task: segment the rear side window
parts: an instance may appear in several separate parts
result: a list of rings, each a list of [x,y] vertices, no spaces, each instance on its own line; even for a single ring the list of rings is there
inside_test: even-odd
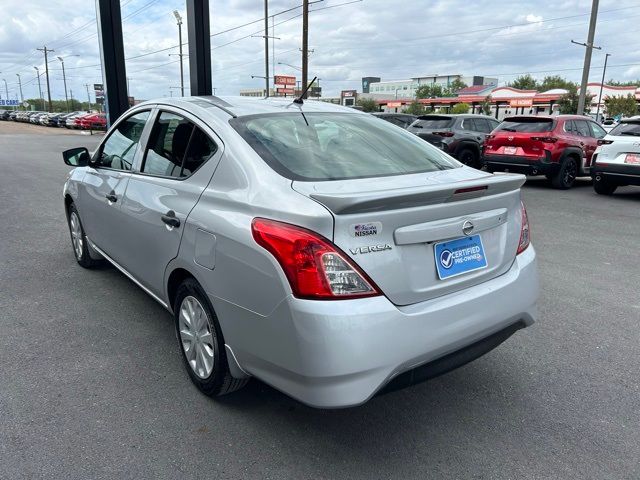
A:
[[[453,123],[453,118],[449,117],[436,117],[432,118],[420,118],[413,123],[411,127],[421,127],[427,129],[449,128]]]
[[[371,116],[349,113],[304,113],[294,112],[245,116],[233,119],[229,122],[271,168],[287,178],[298,180],[336,180],[417,173],[455,168],[461,165],[417,136],[396,128]]]
[[[611,135],[626,136],[624,135],[633,136],[640,136],[640,122],[622,122],[615,127],[608,133]]]
[[[583,120],[574,120],[574,124],[576,129],[576,133],[578,136],[589,137],[591,136],[591,132],[588,124],[587,121]]]
[[[545,132],[553,130],[553,121],[550,119],[522,118],[524,119],[509,119],[502,122],[498,127],[498,131],[536,133],[541,132]]]
[[[166,112],[161,112],[153,127],[148,144],[141,172],[146,174],[167,177],[181,178],[188,177],[213,155],[217,149],[216,144],[200,129],[187,119],[174,113]]]

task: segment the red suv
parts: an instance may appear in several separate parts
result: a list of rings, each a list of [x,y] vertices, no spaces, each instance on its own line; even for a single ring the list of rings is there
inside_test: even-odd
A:
[[[483,148],[483,163],[489,171],[507,171],[523,173],[530,175],[545,175],[556,189],[569,189],[577,177],[589,175],[592,155],[598,145],[598,140],[606,135],[605,130],[588,117],[573,115],[559,115],[557,116],[522,116],[508,117],[488,136]]]

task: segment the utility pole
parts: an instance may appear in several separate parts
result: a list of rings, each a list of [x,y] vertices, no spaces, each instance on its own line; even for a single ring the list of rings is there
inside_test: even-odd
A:
[[[65,93],[66,111],[69,112],[69,104],[67,92],[66,76],[65,73],[64,60],[60,55],[56,58],[61,62],[62,68],[63,78]]]
[[[578,105],[577,114],[584,115],[586,93],[588,81],[592,52],[593,49],[601,49],[601,47],[594,47],[594,40],[599,1],[600,0],[592,0],[592,7],[589,26],[587,42],[585,43],[581,43],[571,40],[572,43],[586,47],[583,70]]]
[[[179,37],[179,48],[180,68],[181,90],[181,96],[184,97],[184,86],[183,63],[183,56],[182,35],[181,30],[182,22],[182,18],[177,10],[173,12],[177,22]]]
[[[600,104],[602,99],[603,85],[604,85],[608,58],[608,57],[612,55],[608,53],[605,54],[605,59],[602,78],[601,85],[600,85],[598,101],[596,115],[596,121],[599,121]]]
[[[48,111],[51,112],[52,110],[51,98],[50,89],[50,85],[48,67],[48,55],[47,57],[48,52],[54,52],[54,50],[50,49],[49,49],[45,46],[42,47],[44,48],[39,48],[36,50],[44,52],[45,64],[46,80],[47,84],[48,104]]]
[[[308,81],[308,26],[309,4],[309,0],[303,0],[303,21],[302,56],[302,86],[303,91],[306,89]],[[307,92],[304,93],[304,98],[307,98]]]
[[[265,47],[265,97],[269,98],[269,89],[270,85],[269,78],[269,43],[268,6],[268,0],[264,0],[264,17],[265,33],[264,37]]]
[[[90,98],[89,89],[89,84],[85,84],[87,95],[89,106],[89,110],[91,110],[92,106]]]
[[[44,111],[44,99],[42,95],[41,85],[40,78],[39,68],[34,66],[34,70],[35,69],[37,73],[37,77],[39,90],[39,98],[41,102],[41,111]]]
[[[16,73],[16,74],[18,78],[19,87],[21,103],[22,104],[24,103],[24,99],[23,95],[21,82],[21,78],[19,73]]]

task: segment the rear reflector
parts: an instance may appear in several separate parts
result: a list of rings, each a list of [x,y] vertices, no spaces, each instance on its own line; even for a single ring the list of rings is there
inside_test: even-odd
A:
[[[362,270],[348,259],[346,255],[328,240],[315,232],[289,224],[261,218],[255,218],[252,223],[252,233],[255,241],[274,256],[284,271],[294,295],[299,298],[322,300],[349,299],[381,295],[380,291]]]
[[[549,136],[533,136],[532,135],[531,140],[536,141],[541,141],[545,143],[554,143],[558,141],[558,138]]]
[[[454,191],[454,195],[457,194],[461,194],[473,192],[478,191],[485,190],[489,189],[488,188],[487,184],[482,186],[470,187],[466,188],[458,189]]]

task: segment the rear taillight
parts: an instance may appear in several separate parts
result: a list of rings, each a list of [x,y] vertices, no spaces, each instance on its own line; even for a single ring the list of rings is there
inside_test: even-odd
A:
[[[540,141],[544,143],[554,143],[558,141],[558,138],[550,136],[533,136],[532,135],[531,140],[536,141]]]
[[[521,200],[521,220],[522,220],[520,236],[517,254],[524,252],[530,244],[530,230],[529,226],[528,217],[524,203]]]
[[[598,141],[597,139],[597,144],[600,145],[608,145],[613,143],[613,140],[599,139]]]
[[[455,133],[447,131],[443,131],[441,132],[432,132],[433,135],[436,135],[444,137],[453,137]]]
[[[486,134],[485,137],[485,141],[488,140],[493,139],[495,136],[495,134]]]
[[[315,232],[294,225],[256,217],[252,223],[252,232],[254,240],[272,254],[283,268],[294,295],[299,298],[330,300],[358,298],[381,295],[380,291],[362,270],[348,259],[346,255],[328,240]]]

